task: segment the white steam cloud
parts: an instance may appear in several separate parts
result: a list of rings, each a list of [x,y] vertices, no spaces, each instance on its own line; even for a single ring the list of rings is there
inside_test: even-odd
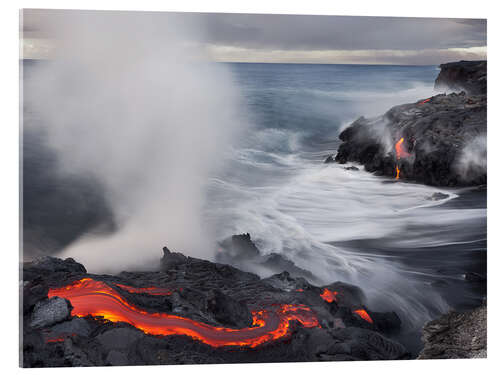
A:
[[[487,139],[486,132],[475,137],[466,144],[455,167],[460,174],[465,178],[469,178],[471,176],[476,176],[487,172]]]
[[[70,256],[83,263],[91,272],[115,272],[130,268],[139,269],[158,262],[163,245],[197,256],[210,258],[213,240],[212,232],[202,220],[201,212],[205,197],[204,188],[211,173],[220,166],[226,149],[245,121],[237,91],[232,86],[231,77],[224,67],[207,61],[199,49],[200,31],[196,26],[178,22],[176,15],[114,12],[61,12],[61,17],[42,25],[55,40],[56,54],[52,61],[42,64],[31,78],[27,89],[36,98],[35,109],[48,133],[50,145],[58,152],[64,171],[74,173],[93,173],[102,183],[118,224],[118,231],[110,235],[97,237],[83,237],[58,256]]]

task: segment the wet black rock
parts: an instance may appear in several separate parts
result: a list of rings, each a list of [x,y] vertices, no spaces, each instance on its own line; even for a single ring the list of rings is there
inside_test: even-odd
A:
[[[330,155],[325,159],[324,163],[326,164],[330,163],[334,163],[335,162],[334,155]]]
[[[426,199],[433,201],[437,201],[449,198],[449,196],[450,195],[439,192],[435,192],[437,193],[434,193]]]
[[[355,166],[351,166],[343,168],[346,170],[355,171],[359,171],[359,168]]]
[[[437,186],[461,186],[484,185],[487,179],[486,164],[486,125],[487,103],[486,95],[471,95],[464,93],[441,94],[413,103],[396,106],[380,117],[369,119],[361,117],[340,133],[339,137],[343,142],[339,147],[335,160],[339,163],[356,162],[364,165],[366,171],[385,176],[396,177],[396,165],[400,171],[400,178]],[[395,146],[403,137],[402,146],[409,156],[404,155],[397,160]]]
[[[24,294],[38,295],[41,299],[23,312],[22,363],[24,367],[88,366],[207,363],[232,363],[340,360],[403,359],[409,356],[407,350],[384,333],[390,331],[394,321],[392,313],[381,313],[368,310],[363,292],[356,286],[338,282],[323,286],[317,286],[300,277],[295,277],[286,271],[265,279],[231,266],[185,256],[179,253],[164,251],[168,266],[164,262],[161,271],[141,272],[122,272],[117,275],[101,275],[82,273],[83,267],[70,267],[75,271],[56,272],[35,278],[33,264],[24,264],[32,281],[22,283]],[[149,335],[125,322],[114,323],[98,317],[70,317],[67,300],[58,298],[46,299],[49,288],[62,287],[82,278],[90,278],[105,283],[116,291],[128,303],[147,313],[168,313],[191,319],[211,326],[239,329],[253,325],[250,311],[265,310],[288,304],[307,306],[316,316],[320,326],[305,329],[298,321],[291,321],[289,334],[281,338],[255,347],[226,347],[216,348],[184,335],[160,336]],[[333,300],[330,304],[320,296],[325,288],[335,288],[341,307]],[[363,307],[373,320],[372,324],[354,312]],[[44,266],[50,268],[65,263],[60,259],[50,258]],[[169,293],[152,294],[137,288],[161,288]],[[136,288],[134,293],[119,285]],[[175,261],[169,264],[171,255]],[[29,322],[40,322],[30,326]]]
[[[233,256],[237,256],[243,258],[250,258],[255,257],[260,255],[260,251],[252,241],[249,233],[245,233],[247,234],[234,235],[226,239],[221,243],[221,247],[227,251]]]
[[[452,90],[464,90],[468,93],[474,95],[486,95],[487,91],[487,61],[465,61],[453,62],[439,65],[441,70],[435,82],[435,86],[437,89],[444,88],[448,88]]]
[[[331,291],[335,292],[335,298],[339,306],[343,306],[351,308],[354,307],[361,306],[366,304],[366,297],[363,291],[358,287],[354,285],[338,281],[327,285],[326,284],[325,288]]]
[[[487,279],[486,276],[484,276],[474,272],[467,272],[466,274],[465,272],[464,278],[466,281],[473,282],[482,283],[486,282]]]
[[[367,310],[370,317],[372,318],[375,330],[386,333],[398,332],[401,328],[402,324],[401,320],[398,315],[394,312],[375,312]]]
[[[426,324],[423,329],[423,335],[424,347],[417,359],[445,359],[468,358],[486,358],[487,352],[487,310],[486,306],[481,306],[473,310],[461,313],[455,312],[450,312],[437,319]]]
[[[250,234],[246,234],[234,235],[224,240],[220,244],[220,250],[216,256],[216,260],[223,263],[228,263],[250,272],[255,272],[260,269],[265,269],[270,272],[279,273],[286,271],[294,277],[303,277],[312,282],[318,281],[313,273],[297,266],[292,260],[286,258],[284,255],[275,253],[264,255],[252,240]]]

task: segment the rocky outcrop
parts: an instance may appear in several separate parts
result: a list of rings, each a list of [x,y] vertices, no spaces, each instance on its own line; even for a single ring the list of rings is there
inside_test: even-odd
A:
[[[71,309],[70,303],[66,300],[58,297],[54,297],[47,300],[41,301],[36,304],[33,311],[30,326],[33,328],[43,328],[65,320],[69,318]]]
[[[487,91],[487,61],[458,61],[439,65],[441,70],[435,82],[435,87],[439,89],[464,90],[471,95],[486,95]]]
[[[262,254],[255,244],[251,239],[250,233],[230,236],[220,243],[220,250],[216,255],[216,261],[223,263],[227,263],[250,272],[256,269],[262,269],[276,273],[286,271],[294,277],[302,277],[312,282],[318,281],[312,272],[299,267],[291,260],[287,258],[283,255],[278,253]]]
[[[23,264],[24,274],[31,276],[29,281],[23,282],[23,296],[34,295],[38,297],[25,299],[25,306],[23,314],[22,363],[24,367],[129,365],[166,364],[263,362],[341,360],[402,359],[409,358],[408,350],[388,336],[398,325],[399,318],[393,312],[374,312],[367,307],[363,292],[357,287],[340,282],[318,287],[299,277],[293,277],[286,272],[264,279],[231,266],[185,256],[179,253],[164,250],[164,258],[174,257],[177,261],[155,272],[123,272],[115,276],[83,273],[84,266],[54,258],[44,259],[44,267],[39,267],[37,262]],[[123,301],[144,314],[177,316],[219,329],[240,330],[254,325],[250,311],[264,311],[285,305],[307,307],[317,319],[318,325],[306,326],[296,320],[290,321],[287,334],[254,347],[232,346],[215,347],[185,335],[151,335],[124,320],[112,322],[96,315],[83,317],[71,316],[68,301],[58,297],[48,298],[49,291],[76,284],[82,280],[95,280],[118,295],[116,301]],[[35,277],[36,272],[57,267],[59,271]],[[322,298],[327,288],[336,298],[328,299]],[[59,267],[71,263],[71,267]]]
[[[445,359],[468,358],[486,358],[487,354],[487,310],[486,306],[482,306],[471,311],[461,313],[453,312],[446,314],[441,317],[426,324],[423,329],[423,335],[424,347],[417,359]]]
[[[471,95],[462,93],[441,94],[413,103],[396,106],[380,117],[369,119],[361,117],[340,133],[339,138],[343,141],[338,150],[335,160],[339,163],[355,162],[364,165],[366,170],[377,174],[439,186],[466,186],[486,184],[487,177],[486,164],[486,132],[487,100],[485,95]],[[399,156],[396,148],[397,144],[401,147]]]

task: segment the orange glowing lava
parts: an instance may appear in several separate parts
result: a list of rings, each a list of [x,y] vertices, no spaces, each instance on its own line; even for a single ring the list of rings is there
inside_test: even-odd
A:
[[[369,315],[366,311],[367,310],[361,309],[357,309],[359,310],[355,310],[352,312],[356,314],[366,321],[372,324],[373,324],[373,321]]]
[[[430,98],[429,98],[427,99],[426,99],[418,103],[421,105],[430,101]]]
[[[121,284],[115,283],[115,285],[129,292],[130,293],[143,293],[153,295],[170,295],[174,292],[172,290],[164,288],[150,287],[142,287],[144,288],[133,287]]]
[[[63,337],[56,337],[54,338],[48,338],[44,341],[47,343],[53,343],[64,342],[65,340],[65,338]]]
[[[231,346],[238,346],[255,347],[261,344],[284,337],[290,333],[290,321],[297,321],[307,328],[320,326],[316,316],[311,309],[303,305],[281,305],[272,310],[264,310],[252,312],[253,318],[253,326],[241,329],[234,329],[222,327],[215,327],[183,317],[164,313],[150,313],[127,302],[119,293],[104,282],[85,278],[65,287],[50,289],[48,294],[49,298],[57,296],[68,299],[73,306],[72,315],[82,317],[90,315],[96,317],[100,317],[113,322],[126,322],[148,334],[157,335],[186,335],[214,347]]]
[[[402,138],[395,144],[396,154],[396,158],[399,159],[409,157],[410,155],[405,149],[403,144],[404,142],[404,138]]]
[[[405,158],[410,156],[410,154],[406,151],[403,142],[404,144],[404,138],[402,138],[395,144],[396,156],[396,180],[398,180],[400,176],[400,170],[398,164],[398,163],[401,158]]]
[[[336,291],[331,291],[328,289],[326,287],[320,295],[322,299],[329,303],[336,301],[336,295],[339,293]]]

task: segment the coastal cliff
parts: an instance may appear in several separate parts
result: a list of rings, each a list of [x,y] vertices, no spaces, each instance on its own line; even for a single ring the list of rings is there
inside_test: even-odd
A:
[[[364,165],[366,170],[381,175],[437,186],[464,186],[485,185],[487,180],[486,161],[486,121],[487,113],[486,82],[486,62],[462,62],[441,65],[441,71],[435,83],[439,87],[447,86],[452,89],[463,88],[467,90],[459,93],[441,94],[412,103],[395,106],[380,117],[368,119],[361,117],[340,133],[339,137],[342,141],[334,160],[339,163],[355,162]],[[333,162],[333,157],[329,157],[326,162]]]
[[[441,88],[455,90],[464,90],[471,95],[487,95],[487,61],[459,61],[439,65],[441,70],[435,82],[435,88],[440,89]]]

